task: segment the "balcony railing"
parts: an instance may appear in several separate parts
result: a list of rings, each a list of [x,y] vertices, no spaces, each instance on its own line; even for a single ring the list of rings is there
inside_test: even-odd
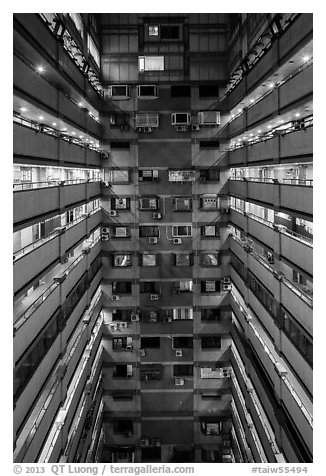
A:
[[[269,177],[262,178],[258,177],[230,177],[229,180],[232,181],[240,181],[244,182],[245,181],[263,183],[279,184],[281,179],[283,184],[291,185],[308,186],[313,186],[313,179],[309,179],[287,178],[282,178],[280,179]]]
[[[15,252],[13,258],[14,258],[14,262],[16,261],[26,254],[31,252],[41,246],[45,243],[51,240],[57,236],[58,236],[59,232],[60,231],[56,230],[48,235],[39,239]]]
[[[262,337],[259,331],[253,323],[251,315],[245,312],[240,302],[237,298],[233,292],[231,292],[234,301],[238,304],[243,315],[248,324],[252,329],[257,338],[261,345],[273,364],[276,369],[278,362],[275,358],[272,351],[266,343],[267,341],[267,336]],[[280,378],[282,379],[284,383],[288,388],[291,394],[304,415],[308,422],[311,427],[313,427],[313,416],[305,405],[300,398],[294,387],[286,375],[282,375]],[[272,345],[270,344],[270,345],[272,349]]]
[[[41,305],[54,291],[59,285],[59,283],[58,282],[54,282],[27,308],[24,312],[24,313],[17,317],[17,318],[14,322],[14,328],[16,332],[33,314]]]

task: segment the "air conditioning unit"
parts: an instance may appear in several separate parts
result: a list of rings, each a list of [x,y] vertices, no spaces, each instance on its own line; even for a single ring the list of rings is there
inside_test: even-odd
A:
[[[199,131],[200,129],[200,128],[199,124],[192,124],[192,131]]]
[[[222,289],[224,291],[231,291],[232,289],[232,285],[230,284],[223,284]]]
[[[138,85],[137,88],[137,98],[140,99],[156,99],[159,97],[158,94],[158,87],[155,85]]]
[[[181,132],[186,132],[187,130],[187,126],[182,126],[184,125],[180,126],[181,125],[177,126],[176,127],[176,131]]]
[[[216,126],[220,125],[220,112],[216,111],[205,111],[201,112],[198,112],[198,123],[203,126]]]
[[[159,294],[151,294],[150,296],[150,300],[155,301],[159,300]]]
[[[120,330],[121,329],[126,329],[128,327],[127,322],[123,321],[119,323]]]
[[[165,317],[164,320],[166,322],[172,322],[172,317]]]
[[[200,182],[206,182],[207,180],[205,176],[202,176],[199,178]]]
[[[228,214],[229,212],[229,208],[221,208],[220,211],[221,214]]]
[[[178,377],[174,379],[174,385],[177,386],[184,386],[185,382],[186,381],[182,378]]]
[[[101,229],[101,233],[104,234],[109,234],[110,229],[108,228],[110,227],[102,227]]]
[[[133,376],[132,365],[127,365],[127,369],[126,376],[128,378],[132,378]]]
[[[126,351],[131,352],[132,352],[133,348],[132,345],[127,345],[125,349]]]
[[[146,356],[146,350],[144,349],[140,349],[138,350],[138,354],[141,358],[142,357]]]
[[[153,213],[153,219],[158,220],[162,218],[162,214],[160,213]]]
[[[116,100],[125,100],[130,98],[130,87],[127,85],[113,85],[108,87],[108,96],[113,99]]]
[[[175,353],[176,357],[182,357],[183,355],[183,351],[181,349],[177,349]]]
[[[131,321],[134,322],[135,322],[139,321],[139,315],[135,313],[132,313],[131,316]]]
[[[109,235],[107,234],[102,234],[101,236],[101,240],[104,241],[109,241]]]
[[[182,239],[180,238],[174,238],[173,240],[173,244],[182,244]]]
[[[158,238],[156,237],[149,237],[148,242],[150,244],[157,244],[158,242]]]
[[[231,284],[231,279],[228,277],[223,277],[221,281],[222,281],[223,284]]]
[[[220,371],[220,377],[223,378],[230,377],[230,370],[227,368],[221,368],[219,369]]]
[[[129,125],[122,125],[121,124],[120,129],[122,132],[127,131],[129,131]]]
[[[112,217],[116,217],[117,215],[117,211],[115,210],[111,210],[107,213]]]
[[[278,362],[276,362],[275,365],[274,365],[277,372],[279,376],[283,377],[283,376],[287,375],[287,371],[285,367],[281,364]]]
[[[253,428],[254,424],[253,426],[253,421],[249,413],[248,413],[245,415],[248,428]]]
[[[112,295],[112,300],[115,301],[119,301],[120,300],[120,296],[118,295]]]

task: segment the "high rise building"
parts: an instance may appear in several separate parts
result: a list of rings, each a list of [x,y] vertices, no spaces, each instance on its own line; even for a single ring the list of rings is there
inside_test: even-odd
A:
[[[312,462],[312,85],[312,14],[192,14],[55,14],[14,14],[14,462]]]

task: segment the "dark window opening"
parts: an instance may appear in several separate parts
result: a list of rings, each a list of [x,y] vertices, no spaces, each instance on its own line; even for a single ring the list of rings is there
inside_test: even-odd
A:
[[[143,349],[150,348],[160,348],[160,337],[142,337],[141,339],[141,343],[140,347]]]
[[[204,349],[220,349],[221,347],[221,337],[219,336],[205,336],[201,338],[201,348]]]
[[[160,28],[160,38],[161,40],[170,39],[179,39],[180,34],[179,33],[179,25],[161,25]]]
[[[111,141],[111,149],[129,149],[130,147],[130,142],[128,141]]]
[[[191,337],[185,337],[181,336],[183,337],[174,337],[173,340],[173,346],[175,349],[188,348],[192,348],[193,346],[193,338]]]
[[[183,365],[174,365],[173,370],[174,368],[174,375],[175,377],[182,376],[193,376],[193,365],[185,364]]]

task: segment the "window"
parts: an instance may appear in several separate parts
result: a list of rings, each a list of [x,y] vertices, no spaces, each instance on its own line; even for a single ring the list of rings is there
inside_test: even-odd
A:
[[[178,226],[172,226],[172,236],[174,237],[178,237],[191,236],[192,234],[192,229],[191,225],[180,225]]]
[[[132,337],[116,337],[118,338],[113,338],[112,342],[112,346],[114,350],[132,350]]]
[[[160,283],[158,282],[149,282],[141,281],[140,284],[140,293],[146,293],[155,294],[159,294],[160,292]]]
[[[262,304],[273,317],[278,317],[278,306],[277,302],[274,297],[260,282],[249,270],[247,279],[248,281],[248,286],[253,293],[259,300]]]
[[[100,56],[99,51],[92,37],[88,34],[88,50],[98,67],[100,67]]]
[[[157,264],[157,255],[153,254],[143,253],[141,256],[141,265],[144,267],[149,267],[156,266]]]
[[[213,85],[199,85],[199,97],[215,97],[217,98],[219,94],[219,90],[217,85],[215,84],[211,84]]]
[[[131,254],[115,254],[113,258],[113,266],[116,267],[128,267],[132,266],[132,259]]]
[[[203,336],[201,339],[201,348],[204,349],[220,349],[221,347],[221,337],[219,336]]]
[[[186,364],[182,365],[174,365],[173,368],[174,373],[174,377],[183,376],[193,376],[193,365]]]
[[[205,182],[205,181],[214,182],[218,182],[220,179],[220,170],[215,168],[216,169],[213,168],[209,169],[200,169],[200,181]]]
[[[118,226],[112,228],[112,236],[115,238],[126,238],[130,237],[130,229],[126,227],[122,227]]]
[[[193,318],[193,310],[192,308],[180,309],[177,308],[173,309],[173,320],[192,320]]]
[[[220,292],[220,281],[210,280],[204,280],[206,281],[201,281],[201,293],[213,293]]]
[[[169,173],[169,182],[177,182],[181,183],[194,182],[196,178],[196,176],[195,171],[191,170],[170,170]]]
[[[176,198],[172,198],[172,203],[173,211],[192,211],[192,198],[186,197],[174,197]]]
[[[149,170],[139,170],[139,181],[150,182],[154,181],[158,181],[159,177],[159,171],[157,170],[147,169]]]
[[[284,332],[296,348],[303,356],[311,367],[313,363],[313,343],[312,339],[304,330],[291,314],[282,307],[281,309],[283,316],[283,328]]]
[[[157,210],[159,205],[159,199],[157,198],[141,198],[139,201],[139,208],[142,210]]]
[[[200,197],[200,208],[204,209],[205,210],[212,210],[210,209],[216,210],[218,207],[218,199],[217,195],[208,195],[208,194]]]
[[[141,341],[140,346],[142,349],[156,348],[160,348],[160,337],[141,337]]]
[[[133,370],[132,365],[120,364],[113,366],[113,378],[131,378],[133,375]]]
[[[131,294],[132,292],[132,283],[128,281],[113,281],[112,284],[112,293],[115,294]]]
[[[210,267],[219,266],[219,255],[218,253],[208,252],[202,252],[200,255],[200,265],[203,267]]]
[[[132,309],[113,309],[112,312],[112,321],[123,321],[127,322],[131,320]]]
[[[193,337],[179,336],[181,337],[174,337],[173,340],[173,347],[174,349],[189,348],[193,348]]]
[[[201,236],[204,238],[213,238],[220,237],[220,228],[216,225],[203,225],[205,226],[201,226]]]
[[[111,198],[111,209],[114,210],[129,210],[130,208],[130,198]]]
[[[171,85],[171,97],[190,97],[191,95],[191,89],[190,85]]]
[[[149,71],[164,71],[164,56],[139,56],[138,59],[139,70],[140,72]]]
[[[160,26],[160,39],[163,40],[175,39],[179,39],[180,34],[179,31],[179,25],[164,25],[164,24]]]
[[[112,171],[108,171],[108,180],[109,182],[118,183],[128,183],[129,181],[129,170],[110,170]]]
[[[142,238],[155,237],[159,237],[159,227],[157,226],[140,226],[139,229],[139,236]]]
[[[193,288],[193,281],[191,280],[187,280],[189,281],[179,281],[173,282],[173,293],[177,294],[185,292],[192,292]]]
[[[192,255],[191,253],[186,254],[182,253],[184,254],[174,254],[174,265],[178,267],[189,266],[190,266],[193,264]]]
[[[77,30],[80,34],[82,38],[83,36],[83,23],[81,15],[78,13],[68,13],[74,23]]]
[[[216,321],[220,320],[221,316],[221,310],[216,308],[209,308],[211,309],[204,308],[206,309],[201,309],[201,320],[204,321]]]
[[[154,36],[158,37],[159,33],[159,26],[157,25],[149,25],[148,28],[148,35],[150,36]]]
[[[128,127],[129,126],[128,115],[124,114],[112,114],[114,115],[110,115],[110,121],[109,119],[110,124],[110,128]],[[118,93],[117,88],[125,88],[125,86],[111,86],[111,91],[113,98],[114,96],[114,92],[116,96],[118,96],[117,91]]]

